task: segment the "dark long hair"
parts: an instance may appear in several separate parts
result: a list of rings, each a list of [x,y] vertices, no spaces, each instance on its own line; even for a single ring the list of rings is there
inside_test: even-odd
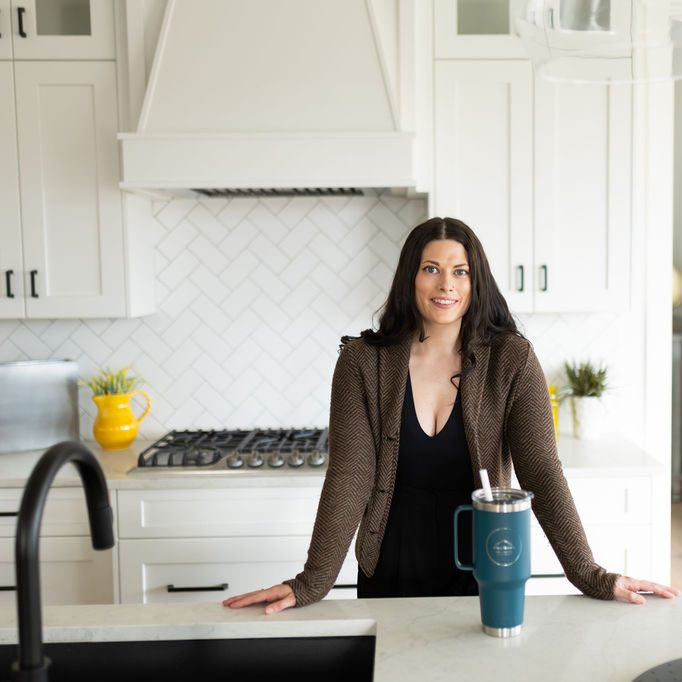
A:
[[[419,330],[420,340],[425,339],[422,319],[417,307],[415,297],[415,282],[425,245],[434,240],[450,239],[461,243],[467,252],[471,282],[471,298],[469,307],[462,319],[460,335],[460,351],[463,358],[467,357],[473,361],[472,346],[478,343],[489,344],[497,334],[510,333],[521,336],[506,302],[495,281],[481,243],[469,226],[459,220],[447,217],[430,219],[414,228],[408,236],[401,250],[400,257],[387,300],[379,310],[379,327],[376,331],[369,329],[360,334],[371,345],[387,346],[398,343]],[[343,346],[352,337],[344,336],[341,340]]]

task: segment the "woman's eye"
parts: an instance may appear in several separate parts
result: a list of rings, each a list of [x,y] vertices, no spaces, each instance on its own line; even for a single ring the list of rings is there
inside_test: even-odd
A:
[[[437,273],[438,271],[437,267],[432,265],[428,265],[423,268],[424,271],[428,273],[433,274]]]
[[[458,269],[456,270],[455,271],[455,275],[458,277],[464,277],[468,276],[469,272],[468,270],[464,269]]]

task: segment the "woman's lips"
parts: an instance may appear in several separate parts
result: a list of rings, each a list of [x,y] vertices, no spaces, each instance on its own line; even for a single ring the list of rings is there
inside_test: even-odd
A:
[[[431,300],[434,305],[439,308],[444,309],[448,309],[454,307],[459,301],[455,299],[443,298],[433,298]]]

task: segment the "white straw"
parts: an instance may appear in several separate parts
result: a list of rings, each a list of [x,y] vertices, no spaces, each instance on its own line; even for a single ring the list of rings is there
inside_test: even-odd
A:
[[[489,480],[487,469],[480,469],[480,477],[484,493],[484,499],[487,501],[493,501],[493,496],[492,491]]]

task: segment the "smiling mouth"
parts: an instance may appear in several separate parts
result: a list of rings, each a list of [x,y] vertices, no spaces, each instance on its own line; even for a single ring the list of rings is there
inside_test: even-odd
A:
[[[436,305],[443,306],[449,306],[458,303],[458,300],[453,299],[439,298],[435,298],[430,300],[436,304]]]

